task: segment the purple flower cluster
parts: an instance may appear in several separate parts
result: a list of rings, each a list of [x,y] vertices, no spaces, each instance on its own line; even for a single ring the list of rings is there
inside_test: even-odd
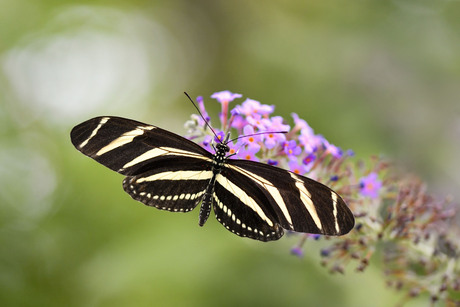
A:
[[[434,198],[428,194],[422,181],[415,176],[401,175],[385,160],[373,157],[367,163],[355,159],[352,150],[343,151],[318,134],[302,119],[296,113],[292,114],[293,128],[281,116],[273,116],[274,106],[262,104],[257,100],[247,99],[230,109],[230,103],[243,95],[222,91],[212,95],[222,106],[219,118],[221,123],[220,129],[214,129],[219,140],[223,140],[230,130],[235,138],[229,143],[231,158],[254,160],[288,169],[293,172],[310,177],[328,185],[341,195],[355,214],[356,222],[355,229],[345,236],[338,238],[325,238],[328,245],[320,250],[321,263],[333,273],[344,273],[347,266],[356,261],[357,272],[365,271],[374,253],[383,253],[376,259],[381,259],[387,286],[406,291],[407,299],[424,294],[429,294],[432,302],[443,301],[450,306],[460,306],[460,232],[454,218],[456,211],[447,200]],[[201,137],[201,145],[213,153],[211,144],[218,141],[200,116],[194,115],[187,124],[190,138]],[[324,237],[318,235],[290,233],[300,240],[290,252],[300,258],[304,255],[303,246]],[[208,123],[211,119],[205,109],[203,97],[197,97],[198,108]]]
[[[228,131],[234,130],[235,134],[241,136],[234,142],[228,143],[232,153],[236,153],[231,158],[265,162],[272,165],[280,165],[288,167],[292,171],[301,175],[314,170],[318,163],[326,159],[340,159],[344,156],[341,149],[328,142],[323,136],[315,134],[312,128],[296,114],[292,114],[294,125],[292,129],[281,116],[271,116],[274,111],[274,106],[263,104],[256,100],[247,98],[241,103],[230,109],[230,103],[243,95],[227,91],[215,92],[211,97],[217,100],[221,105],[220,119],[221,125],[220,130],[214,129],[221,141]],[[207,130],[204,120],[200,117],[194,115],[195,125],[188,123],[191,135],[199,135],[199,129],[204,136],[201,146],[212,152],[212,143],[214,136],[211,131]],[[204,105],[203,98],[199,96],[197,100],[200,111],[209,123],[210,119]]]

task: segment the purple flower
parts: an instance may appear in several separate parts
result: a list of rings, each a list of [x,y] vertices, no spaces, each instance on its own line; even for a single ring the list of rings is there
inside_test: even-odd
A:
[[[214,140],[217,143],[222,143],[225,139],[226,136],[224,132],[222,131],[218,131],[220,132],[217,132],[215,137]]]
[[[274,133],[270,132],[266,134],[264,140],[265,147],[268,149],[272,149],[273,148],[278,144],[283,143],[285,140],[285,135],[281,133]]]
[[[199,109],[205,120],[208,122],[210,121],[210,118],[206,110],[204,105],[204,101],[202,96],[198,96],[196,99]],[[205,122],[204,122],[203,118],[199,117],[199,125],[201,126],[205,126]]]
[[[247,145],[248,145],[248,148],[251,148],[257,151],[259,151],[260,147],[259,142],[263,141],[262,140],[262,135],[253,135],[255,132],[253,126],[249,125],[246,125],[243,130],[243,135],[247,135],[247,137],[245,137],[241,140]]]
[[[285,134],[281,133],[275,133],[278,132],[289,131],[290,127],[289,125],[284,125],[283,122],[283,118],[280,116],[276,116],[272,118],[271,119],[271,124],[266,127],[266,131],[270,132],[266,134],[264,140],[265,146],[269,149],[274,148],[277,144],[281,144],[285,142],[286,138]]]
[[[291,116],[293,117],[295,125],[293,129],[295,131],[301,130],[303,134],[315,135],[313,130],[308,124],[305,120],[299,118],[299,117],[296,113],[292,113]]]
[[[242,104],[239,109],[241,113],[247,116],[254,116],[257,114],[262,115],[266,115],[271,114],[274,110],[274,106],[271,106],[262,104],[258,101],[251,99],[247,98]]]
[[[379,190],[380,190],[382,186],[382,182],[378,179],[378,174],[374,172],[373,172],[368,175],[368,176],[360,178],[360,191],[361,195],[372,198],[374,199],[378,197]]]
[[[236,107],[230,111],[230,118],[228,122],[228,127],[231,128],[235,128],[241,133],[242,128],[246,125],[246,122],[241,115],[239,109]]]
[[[247,125],[247,121],[240,115],[232,115],[229,122],[229,127],[237,129],[240,133],[241,132],[244,126]]]
[[[222,92],[217,92],[211,95],[211,98],[215,98],[222,106],[222,110],[219,116],[222,123],[222,130],[227,130],[228,104],[236,98],[239,98],[243,96],[240,94],[232,93],[229,91],[220,91]]]
[[[225,91],[217,92],[212,94],[211,97],[212,98],[216,99],[219,103],[228,103],[232,101],[236,98],[241,98],[242,96],[241,94],[233,93],[227,90]]]
[[[315,161],[316,157],[316,155],[312,153],[311,153],[307,155],[302,161],[303,164],[308,165],[309,165]]]
[[[232,143],[234,142],[230,141],[226,144],[228,145],[230,149],[228,153],[228,158],[230,155],[230,158],[234,158],[236,155],[237,151],[237,147],[240,147],[236,144],[234,144]]]
[[[271,123],[270,119],[266,118],[264,118],[260,115],[258,114],[254,114],[254,115],[246,117],[247,122],[253,126],[258,128],[260,130],[266,130],[266,127],[271,125]]]
[[[271,131],[277,131],[279,132],[286,131],[286,132],[290,130],[290,126],[285,124],[283,124],[283,118],[280,116],[275,116],[271,118],[271,125],[272,126],[268,127]]]
[[[292,160],[291,160],[288,162],[289,170],[294,173],[301,175],[303,175],[307,172],[309,171],[310,167],[300,163],[300,165],[296,159]]]
[[[291,254],[292,254],[300,258],[302,258],[304,255],[303,249],[302,248],[297,246],[298,247],[293,247],[291,250]]]
[[[305,152],[310,153],[317,152],[318,148],[322,147],[324,138],[320,135],[314,135],[313,130],[307,129],[302,129],[300,134],[298,138],[299,142],[304,148]]]
[[[274,166],[278,165],[279,162],[275,160],[269,159],[268,158],[267,164]]]
[[[289,158],[293,158],[301,153],[302,150],[301,149],[297,144],[295,140],[289,140],[291,141],[284,142],[283,147],[284,145],[284,151]]]
[[[323,145],[325,148],[326,152],[330,154],[335,158],[341,158],[343,154],[342,150],[338,147],[330,143],[325,139],[323,137]]]
[[[213,149],[211,145],[213,137],[214,136],[209,135],[206,135],[203,140],[202,143],[203,147],[210,152],[212,152]]]
[[[257,148],[257,150],[253,148],[247,147],[249,148],[242,147],[241,149],[237,151],[237,156],[241,159],[249,160],[253,161],[257,161],[259,160],[255,155],[255,154],[258,150]]]

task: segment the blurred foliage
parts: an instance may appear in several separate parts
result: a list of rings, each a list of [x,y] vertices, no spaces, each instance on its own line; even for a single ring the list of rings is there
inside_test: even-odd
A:
[[[382,153],[399,158],[403,166],[417,170],[439,191],[459,196],[460,116],[458,98],[460,94],[460,2],[447,0],[339,1],[152,1],[24,1],[2,0],[0,14],[0,94],[0,300],[1,306],[89,306],[93,305],[184,306],[280,305],[301,306],[387,306],[398,303],[398,295],[386,289],[378,268],[370,268],[363,276],[350,271],[344,276],[330,276],[318,264],[320,243],[310,242],[311,252],[302,261],[288,254],[294,241],[288,238],[267,245],[236,237],[211,220],[202,228],[197,226],[197,213],[172,214],[139,205],[121,190],[122,177],[87,159],[71,147],[69,132],[74,125],[96,115],[119,115],[154,124],[184,134],[183,124],[194,110],[181,93],[186,89],[193,97],[227,89],[277,107],[275,113],[286,117],[294,111],[307,120],[314,129],[342,148],[353,148],[359,157]],[[210,112],[218,113],[218,104],[206,106]]]

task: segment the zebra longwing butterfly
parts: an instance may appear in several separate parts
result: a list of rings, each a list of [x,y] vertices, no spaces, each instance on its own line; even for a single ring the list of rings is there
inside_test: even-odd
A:
[[[354,218],[352,213],[339,195],[321,183],[289,171],[265,164],[247,160],[228,159],[228,139],[216,145],[216,152],[212,154],[197,144],[183,137],[163,129],[136,121],[118,117],[104,116],[91,119],[74,127],[71,132],[71,141],[79,151],[111,169],[126,176],[123,182],[123,188],[132,198],[149,206],[174,212],[189,212],[201,203],[199,215],[199,225],[203,226],[209,216],[212,207],[219,222],[230,231],[240,236],[263,241],[276,240],[283,236],[285,229],[297,232],[330,235],[342,235],[347,233],[354,227]]]

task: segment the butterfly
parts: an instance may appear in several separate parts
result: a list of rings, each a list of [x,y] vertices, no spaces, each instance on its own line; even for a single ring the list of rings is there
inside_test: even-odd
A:
[[[215,145],[213,154],[190,140],[171,132],[152,125],[125,118],[109,116],[103,116],[90,119],[74,127],[71,132],[71,140],[76,149],[105,166],[125,176],[122,187],[132,198],[146,205],[173,212],[188,212],[201,204],[199,212],[199,225],[203,227],[213,209],[218,221],[227,229],[236,235],[262,241],[277,240],[283,236],[285,229],[296,232],[329,235],[342,235],[347,233],[354,227],[354,216],[341,197],[328,187],[314,180],[274,166],[249,160],[229,159],[229,133],[226,138]]]

